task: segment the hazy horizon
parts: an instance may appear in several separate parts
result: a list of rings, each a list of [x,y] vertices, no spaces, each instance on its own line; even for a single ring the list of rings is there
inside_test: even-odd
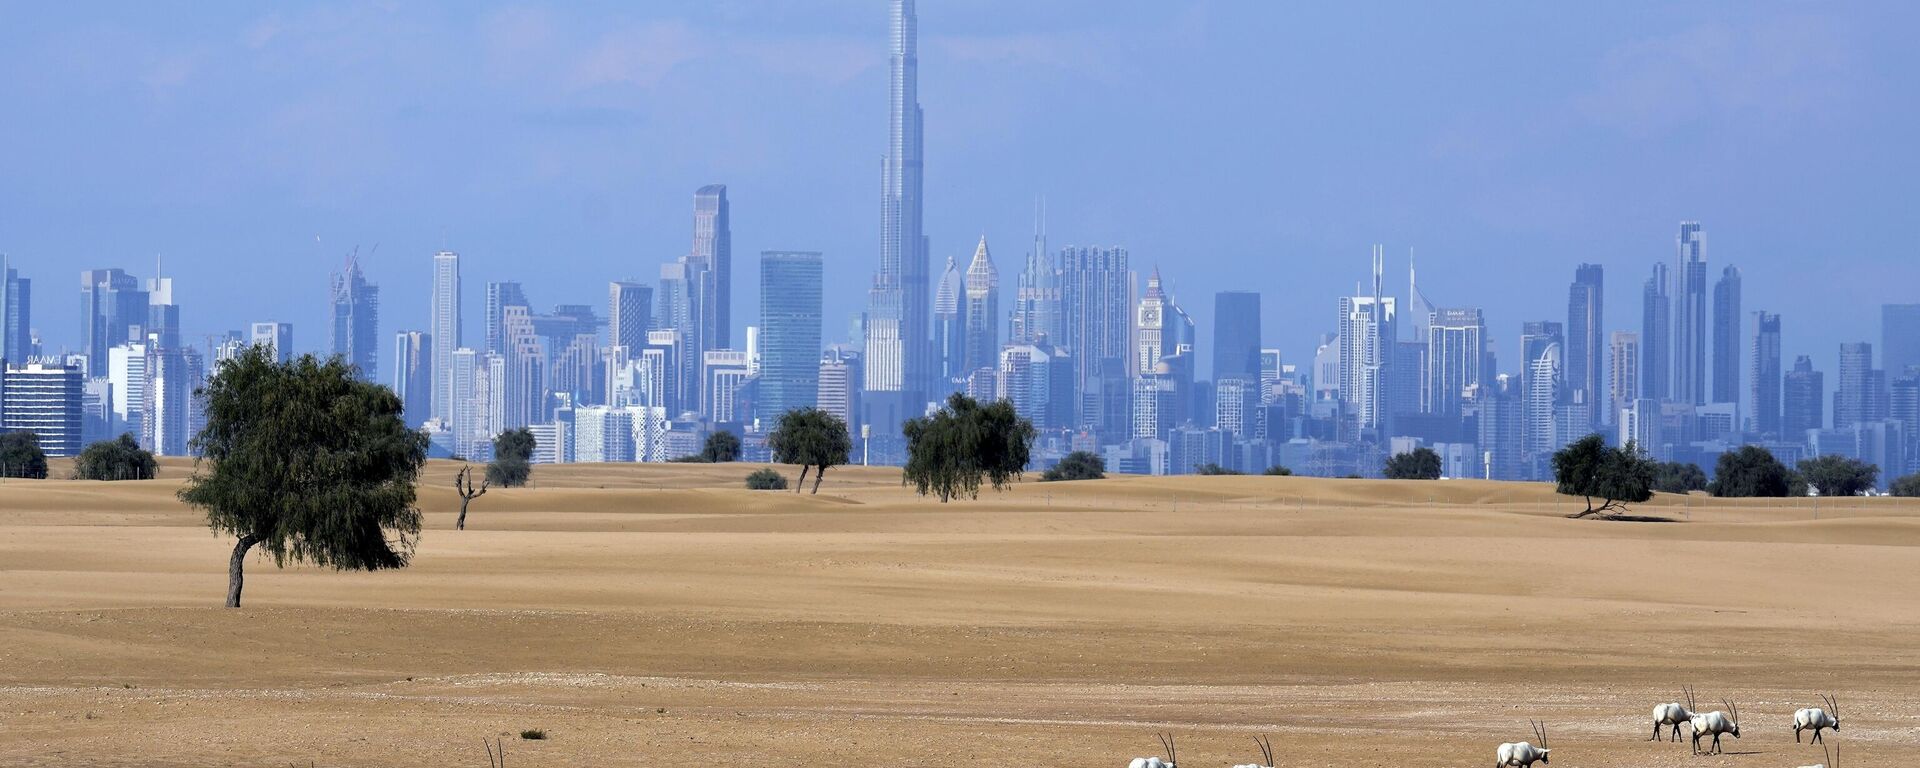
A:
[[[1566,286],[1582,261],[1606,266],[1606,330],[1640,330],[1640,286],[1655,261],[1672,262],[1678,222],[1702,221],[1711,276],[1730,263],[1745,272],[1743,308],[1783,314],[1785,360],[1805,353],[1830,372],[1841,341],[1880,342],[1879,304],[1916,301],[1920,256],[1913,237],[1920,58],[1906,42],[1920,9],[1907,4],[1718,3],[1571,8],[1523,5],[1322,7],[1221,3],[922,1],[919,97],[926,108],[926,217],[935,273],[986,234],[1002,277],[1003,309],[1031,241],[1035,199],[1047,200],[1049,245],[1124,245],[1142,276],[1157,265],[1201,327],[1201,371],[1211,357],[1213,292],[1245,288],[1262,292],[1265,343],[1301,365],[1333,323],[1336,299],[1366,277],[1371,244],[1386,244],[1390,291],[1404,296],[1407,250],[1417,253],[1422,291],[1436,307],[1484,306],[1503,370],[1514,370],[1521,321],[1566,318]],[[606,281],[634,277],[649,282],[691,242],[693,189],[723,182],[732,202],[736,328],[757,322],[759,251],[812,249],[826,253],[825,340],[842,340],[848,315],[863,309],[879,246],[879,175],[886,130],[886,5],[880,2],[432,5],[380,3],[112,5],[86,17],[59,6],[9,5],[0,29],[0,103],[9,104],[0,206],[0,250],[34,285],[34,325],[51,351],[79,346],[78,272],[115,265],[147,278],[164,258],[189,339],[267,319],[293,322],[298,349],[326,349],[327,278],[354,246],[381,293],[381,336],[426,326],[431,253],[444,247],[463,254],[468,344],[476,344],[485,282],[520,280],[534,305],[604,304]]]

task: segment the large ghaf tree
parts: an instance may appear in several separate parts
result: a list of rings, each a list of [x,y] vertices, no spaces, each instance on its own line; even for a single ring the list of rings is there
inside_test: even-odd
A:
[[[956,497],[976,498],[983,481],[998,491],[1021,476],[1028,463],[1036,432],[1029,421],[1019,416],[1010,401],[998,400],[984,405],[961,392],[950,395],[946,406],[933,415],[910,420],[903,425],[903,433],[908,442],[908,459],[903,471],[904,482],[912,483],[920,495],[934,494],[944,503]]]
[[[818,408],[809,407],[790,410],[782,415],[775,430],[767,436],[767,445],[776,462],[803,466],[794,492],[799,493],[804,485],[809,468],[816,468],[812,492],[816,494],[826,471],[831,467],[848,463],[851,446],[851,438],[846,422],[833,414]]]
[[[258,545],[281,566],[298,561],[343,570],[376,570],[406,566],[421,528],[414,486],[426,457],[427,436],[405,426],[400,399],[385,387],[356,378],[353,367],[340,358],[321,360],[310,355],[280,364],[265,347],[254,346],[222,364],[200,394],[205,400],[207,424],[194,441],[203,456],[179,498],[207,512],[209,528],[238,537],[229,562],[228,607],[240,607],[245,556]]]

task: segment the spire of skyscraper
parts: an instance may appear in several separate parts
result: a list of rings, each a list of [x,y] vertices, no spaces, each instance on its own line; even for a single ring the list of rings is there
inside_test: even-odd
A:
[[[928,243],[922,231],[922,112],[917,96],[917,19],[914,0],[891,0],[889,142],[883,164],[881,241],[878,268],[871,288],[864,364],[866,420],[878,434],[893,435],[900,421],[920,415],[925,403],[925,391],[934,378],[929,329]],[[869,446],[869,452],[891,453],[889,446]]]
[[[967,376],[982,368],[990,368],[996,365],[1000,348],[998,337],[998,272],[992,261],[986,238],[983,234],[966,272],[964,287],[965,356],[962,370]]]

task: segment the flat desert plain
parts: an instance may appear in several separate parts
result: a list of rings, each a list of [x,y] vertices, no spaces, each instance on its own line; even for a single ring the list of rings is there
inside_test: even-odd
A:
[[[835,469],[817,495],[744,491],[749,464],[538,467],[532,488],[494,489],[474,503],[467,531],[453,531],[455,465],[433,462],[421,482],[427,525],[410,568],[382,573],[343,573],[250,559],[244,609],[222,609],[230,543],[173,498],[190,464],[167,463],[162,480],[140,482],[7,481],[0,485],[0,766],[486,766],[482,740],[505,739],[509,766],[1117,766],[1157,751],[1156,731],[1174,734],[1184,768],[1252,761],[1254,734],[1270,734],[1282,766],[1489,766],[1496,743],[1529,737],[1528,719],[1545,719],[1559,766],[1799,766],[1821,762],[1820,748],[1794,744],[1790,712],[1831,691],[1841,698],[1846,768],[1920,765],[1920,504],[1890,498],[1748,503],[1665,495],[1635,510],[1676,522],[1565,520],[1577,503],[1536,484],[1330,480],[1283,477],[1121,477],[1082,483],[1028,483],[943,505],[901,487],[896,469]],[[1649,742],[1651,708],[1685,686],[1739,704],[1745,734],[1718,757],[1691,757],[1685,743]]]

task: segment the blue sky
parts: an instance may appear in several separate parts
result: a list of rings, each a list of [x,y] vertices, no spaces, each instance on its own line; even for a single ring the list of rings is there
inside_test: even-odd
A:
[[[1267,342],[1300,363],[1333,322],[1336,296],[1366,277],[1370,244],[1387,245],[1392,286],[1403,286],[1406,250],[1417,251],[1423,291],[1439,306],[1485,306],[1504,368],[1512,368],[1522,320],[1564,319],[1566,286],[1580,261],[1606,265],[1608,329],[1639,329],[1639,286],[1655,260],[1672,260],[1678,220],[1704,221],[1711,271],[1733,262],[1745,271],[1746,307],[1783,313],[1788,357],[1809,352],[1830,371],[1839,341],[1879,341],[1878,304],[1919,300],[1920,56],[1910,42],[1920,11],[1915,3],[1319,4],[1266,2],[922,0],[922,91],[927,117],[927,224],[937,265],[986,234],[1009,288],[1029,243],[1034,198],[1048,199],[1050,244],[1125,244],[1143,273],[1158,263],[1209,339],[1213,291],[1254,288],[1263,293]],[[52,349],[78,344],[78,271],[118,265],[147,277],[162,254],[192,335],[271,318],[295,323],[299,347],[323,347],[326,277],[356,243],[383,297],[382,333],[425,326],[430,254],[444,245],[464,254],[471,343],[485,280],[522,279],[535,304],[603,303],[607,279],[654,276],[690,244],[692,190],[726,182],[733,202],[738,325],[756,318],[758,251],[807,248],[828,254],[827,339],[862,305],[876,256],[880,157],[885,139],[885,4],[876,0],[663,1],[643,3],[319,3],[69,4],[0,2],[0,247],[36,284],[36,325]]]

